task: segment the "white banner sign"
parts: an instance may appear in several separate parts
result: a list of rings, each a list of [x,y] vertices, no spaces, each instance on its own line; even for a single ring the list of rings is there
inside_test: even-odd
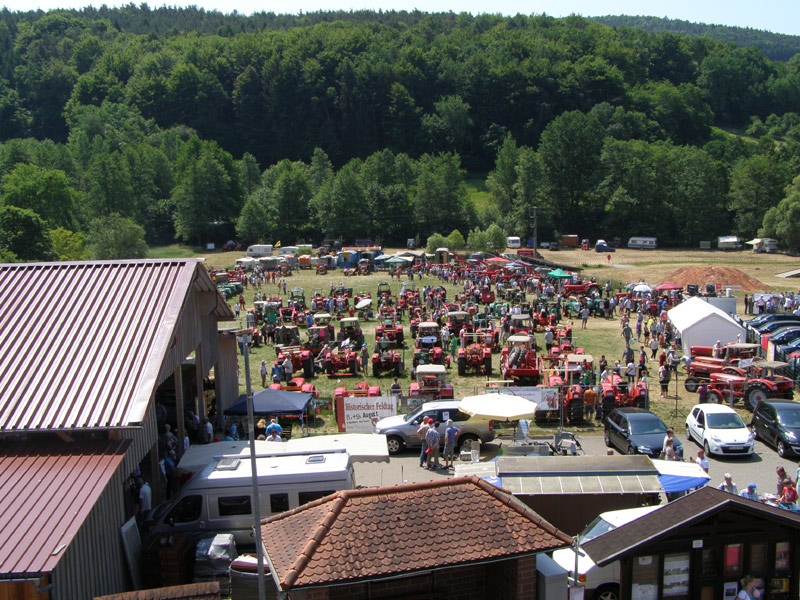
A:
[[[396,415],[396,399],[393,395],[388,397],[374,396],[372,397],[349,397],[344,399],[344,409],[345,431],[349,433],[373,433],[375,423],[381,419]]]
[[[546,411],[559,410],[559,392],[558,388],[550,388],[534,386],[527,386],[525,387],[508,387],[498,388],[497,391],[501,393],[505,393],[522,397],[536,404],[537,410]]]

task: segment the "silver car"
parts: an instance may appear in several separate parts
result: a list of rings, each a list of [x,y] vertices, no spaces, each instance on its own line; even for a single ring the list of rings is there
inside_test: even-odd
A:
[[[421,443],[417,436],[417,431],[423,419],[431,418],[440,423],[438,430],[441,435],[441,443],[444,444],[444,434],[446,420],[451,419],[459,430],[456,439],[456,445],[458,449],[467,440],[480,440],[484,443],[492,441],[495,437],[492,421],[474,419],[465,413],[458,410],[458,401],[451,401],[425,402],[421,407],[412,413],[384,418],[376,423],[374,433],[386,435],[390,454],[397,454],[405,448],[421,448]]]

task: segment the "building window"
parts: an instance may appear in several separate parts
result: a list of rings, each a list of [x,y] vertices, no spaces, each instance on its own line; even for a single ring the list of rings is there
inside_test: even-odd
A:
[[[334,493],[332,489],[331,491],[300,492],[298,494],[298,505],[300,506],[307,503]]]
[[[167,517],[166,522],[171,522],[176,524],[181,523],[186,523],[195,521],[199,519],[201,515],[202,505],[202,498],[199,494],[183,497],[172,509]]]

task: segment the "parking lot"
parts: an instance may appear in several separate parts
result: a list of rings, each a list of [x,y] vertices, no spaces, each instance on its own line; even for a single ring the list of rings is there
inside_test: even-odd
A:
[[[755,447],[755,454],[749,457],[709,457],[711,478],[710,485],[716,486],[722,483],[724,473],[730,472],[740,491],[751,482],[756,483],[759,494],[770,493],[774,494],[776,490],[775,467],[782,465],[793,479],[798,465],[798,460],[783,459],[778,456],[774,449],[757,440]],[[389,463],[377,463],[357,464],[355,470],[357,484],[365,486],[391,485],[425,481],[453,476],[453,470],[430,471],[419,467],[419,452],[405,451],[391,457]],[[603,442],[602,429],[589,435],[577,435],[585,455],[598,456],[605,455],[608,450]],[[505,446],[512,443],[512,439],[499,439],[482,447],[481,461],[489,460],[497,455],[500,442]],[[685,432],[681,429],[675,431],[683,443],[686,460],[695,457],[699,446],[692,441],[687,440]],[[563,461],[579,460],[579,457],[564,456]]]

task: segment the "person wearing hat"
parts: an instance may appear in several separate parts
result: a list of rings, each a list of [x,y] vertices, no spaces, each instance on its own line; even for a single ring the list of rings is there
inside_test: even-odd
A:
[[[444,468],[449,469],[454,468],[454,457],[455,441],[459,431],[458,427],[455,427],[452,420],[448,419],[446,422],[445,433],[444,462]]]
[[[733,494],[738,494],[737,486],[732,480],[731,474],[726,472],[724,475],[724,481],[718,487],[719,490],[727,492]]]
[[[759,499],[757,491],[756,483],[748,483],[747,488],[740,493],[740,496],[751,500],[758,501]]]

